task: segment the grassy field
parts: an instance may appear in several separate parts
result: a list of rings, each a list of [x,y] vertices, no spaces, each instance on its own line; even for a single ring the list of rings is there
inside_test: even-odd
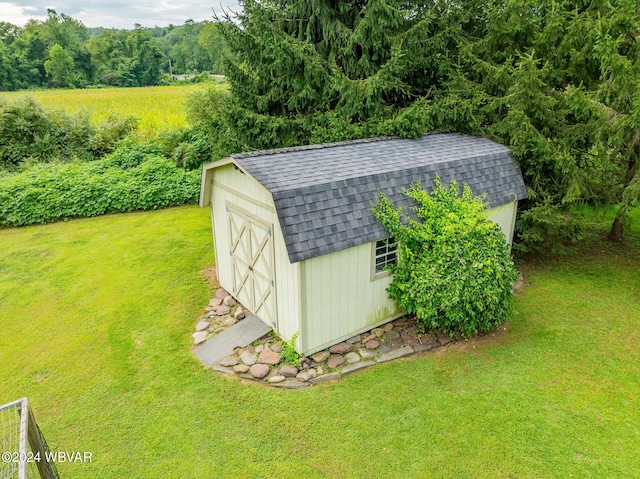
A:
[[[0,404],[27,395],[53,450],[93,452],[91,464],[61,464],[59,470],[63,478],[147,478],[170,477],[211,478],[305,477],[314,478],[629,478],[640,477],[640,219],[636,214],[635,233],[625,247],[599,242],[570,257],[542,262],[531,260],[522,265],[528,283],[517,299],[514,317],[503,331],[433,353],[377,366],[338,382],[297,391],[283,391],[228,379],[201,367],[190,352],[190,332],[211,291],[199,272],[213,261],[208,211],[191,206],[152,212],[101,217],[42,226],[0,230]]]
[[[0,97],[12,101],[22,97],[28,96],[33,98],[47,108],[75,113],[83,112],[89,115],[92,121],[97,123],[106,119],[112,114],[137,117],[140,121],[140,132],[144,135],[150,136],[158,132],[177,128],[187,125],[185,103],[188,95],[205,87],[201,83],[192,85],[147,87],[133,88],[119,88],[29,91],[11,92],[1,92]]]

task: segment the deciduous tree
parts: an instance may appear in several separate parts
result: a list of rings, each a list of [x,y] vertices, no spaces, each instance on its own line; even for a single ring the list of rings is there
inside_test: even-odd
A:
[[[44,64],[47,76],[50,80],[52,85],[56,87],[73,87],[75,75],[73,58],[61,45],[57,44],[49,50],[49,57]]]

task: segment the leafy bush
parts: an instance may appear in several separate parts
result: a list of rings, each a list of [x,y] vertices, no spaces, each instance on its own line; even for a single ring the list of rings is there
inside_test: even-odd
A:
[[[117,148],[109,155],[104,160],[104,165],[125,169],[131,169],[138,166],[147,160],[149,156],[162,156],[162,149],[160,145],[154,141],[142,142],[135,138],[126,138],[120,142]]]
[[[195,169],[199,168],[206,163],[212,161],[212,153],[207,135],[203,133],[201,129],[193,128],[189,133],[183,142],[178,145],[173,151],[172,158],[178,166],[188,169]]]
[[[121,118],[113,116],[103,123],[94,128],[86,115],[68,115],[62,112],[45,110],[30,97],[11,103],[0,104],[0,170],[17,171],[37,163],[54,161],[65,162],[96,160],[113,150],[118,142],[137,128],[137,120],[131,117]]]
[[[89,217],[109,213],[154,209],[196,202],[199,194],[199,171],[184,171],[168,159],[155,156],[147,156],[138,164],[126,170],[113,165],[113,159],[84,163],[79,163],[38,165],[31,169],[20,173],[0,176],[0,226],[17,226],[50,222],[73,217]]]
[[[512,303],[512,285],[517,279],[517,272],[513,264],[505,238],[499,227],[484,216],[486,206],[480,197],[473,197],[470,188],[465,184],[461,195],[456,181],[445,187],[437,178],[431,194],[422,189],[419,183],[402,192],[418,203],[412,210],[417,214],[417,220],[402,213],[382,193],[372,208],[373,214],[398,242],[398,263],[391,266],[393,279],[388,289],[389,297],[394,300],[408,313],[414,313],[422,329],[437,329],[455,337],[459,335],[468,338],[497,327],[507,319]]]
[[[87,117],[78,115],[74,117],[58,112],[47,112],[29,97],[10,104],[0,105],[0,168],[9,171],[16,171],[26,162],[50,161],[56,159],[63,161],[77,159],[83,160],[94,159],[89,149],[88,140],[94,132]]]
[[[90,147],[93,153],[98,157],[102,157],[112,152],[119,141],[126,137],[137,130],[139,125],[139,120],[131,116],[125,117],[121,117],[117,115],[110,115],[107,120],[100,124],[95,130],[95,132],[90,141]]]
[[[157,140],[161,147],[163,156],[170,158],[178,165],[186,169],[199,169],[203,164],[213,161],[212,152],[210,147],[208,135],[204,133],[203,129],[199,127],[190,127],[186,128],[179,128],[168,131],[163,131],[158,135]]]

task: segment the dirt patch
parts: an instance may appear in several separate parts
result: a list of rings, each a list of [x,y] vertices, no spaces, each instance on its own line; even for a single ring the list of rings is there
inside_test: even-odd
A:
[[[204,278],[212,290],[219,288],[219,283],[217,278],[217,274],[215,265],[210,265],[212,266],[207,267],[200,272],[201,276]]]

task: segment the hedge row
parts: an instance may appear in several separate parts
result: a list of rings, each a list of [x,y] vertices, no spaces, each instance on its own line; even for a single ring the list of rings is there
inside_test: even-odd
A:
[[[59,163],[41,164],[21,173],[0,175],[0,225],[4,227],[46,223],[74,217],[88,217],[111,213],[128,212],[138,210],[148,210],[197,202],[199,192],[200,171],[187,171],[177,166],[171,161],[158,156],[146,156],[142,161],[136,162],[128,168],[117,165],[113,158],[86,163],[57,164]]]

